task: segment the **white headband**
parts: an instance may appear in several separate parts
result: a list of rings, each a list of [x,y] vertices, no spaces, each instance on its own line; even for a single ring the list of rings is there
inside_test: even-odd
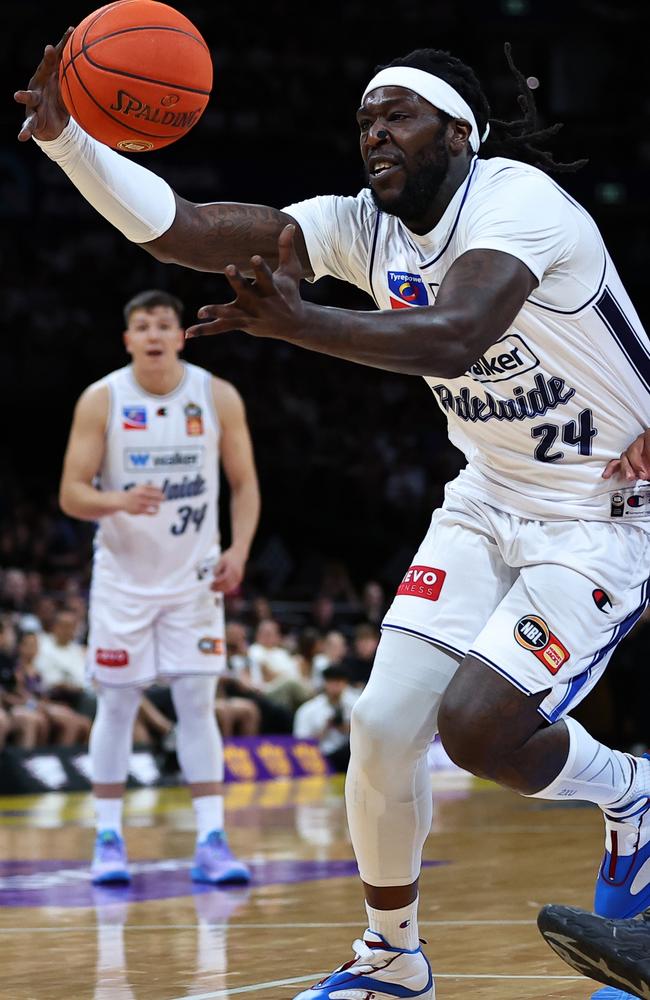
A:
[[[472,127],[469,140],[472,150],[477,153],[481,143],[485,141],[489,133],[489,122],[480,140],[475,117],[469,105],[453,87],[442,79],[428,72],[410,67],[396,66],[384,69],[374,76],[364,91],[362,103],[370,92],[380,87],[395,86],[409,89],[452,117],[466,120]]]

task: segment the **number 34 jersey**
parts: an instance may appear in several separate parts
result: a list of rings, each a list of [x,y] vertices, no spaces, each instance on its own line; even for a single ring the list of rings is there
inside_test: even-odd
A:
[[[538,283],[508,330],[471,364],[460,379],[425,378],[448,421],[450,441],[464,452],[469,463],[452,486],[456,491],[520,516],[538,519],[596,519],[650,527],[650,486],[602,479],[602,469],[650,425],[650,343],[590,215],[551,179],[535,168],[505,158],[475,159],[437,226],[424,236],[414,234],[398,219],[379,210],[367,189],[355,197],[319,197],[285,208],[302,227],[316,279],[326,274],[347,280],[368,292],[381,310],[435,307],[437,292],[450,266],[467,251],[482,249],[507,253],[524,262]]]
[[[134,595],[190,598],[193,591],[203,589],[218,556],[219,424],[213,401],[210,373],[201,368],[184,362],[181,383],[166,396],[150,395],[137,383],[131,365],[113,372],[100,382],[109,388],[110,408],[104,459],[99,476],[103,490],[128,490],[145,483],[159,487],[164,497],[156,514],[131,515],[122,511],[102,518],[96,535],[92,585],[103,584]]]

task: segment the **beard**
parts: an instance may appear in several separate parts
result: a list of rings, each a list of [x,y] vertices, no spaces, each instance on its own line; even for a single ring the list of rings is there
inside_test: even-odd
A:
[[[382,197],[371,186],[367,166],[365,171],[366,185],[370,188],[373,199],[377,207],[385,213],[397,216],[403,222],[418,220],[427,214],[447,175],[449,166],[449,154],[443,135],[439,135],[433,148],[416,160],[409,171],[403,188],[399,195],[391,197]]]

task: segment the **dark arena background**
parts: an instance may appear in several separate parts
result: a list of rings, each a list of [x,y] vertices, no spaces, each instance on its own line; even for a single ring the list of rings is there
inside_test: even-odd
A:
[[[94,831],[85,742],[25,746],[9,733],[0,764],[0,864],[0,934],[5,954],[0,1000],[58,1000],[72,996],[135,1000],[222,997],[248,992],[262,1000],[290,999],[316,975],[349,959],[349,943],[365,924],[342,802],[342,770],[308,739],[296,751],[290,717],[262,716],[252,737],[233,727],[227,758],[226,818],[237,852],[252,863],[253,884],[238,894],[191,890],[186,871],[194,845],[190,800],[179,779],[169,699],[157,689],[154,708],[131,764],[125,819],[136,875],[131,888],[97,894],[86,877]],[[646,329],[650,324],[650,93],[648,82],[649,4],[627,0],[411,0],[301,5],[283,0],[242,4],[175,2],[197,26],[211,47],[215,76],[211,100],[199,124],[179,143],[137,159],[191,201],[236,201],[281,206],[320,194],[356,194],[363,185],[355,112],[374,67],[421,46],[447,49],[475,69],[496,118],[518,118],[515,83],[504,56],[504,42],[533,90],[542,124],[565,123],[551,145],[556,161],[589,160],[585,168],[556,178],[593,215]],[[163,289],[182,299],[188,326],[201,305],[230,298],[225,278],[157,262],[102,220],[36,145],[15,140],[23,117],[11,94],[26,84],[45,46],[89,13],[92,4],[18,0],[3,5],[0,38],[3,90],[0,154],[0,270],[3,334],[0,344],[0,702],[10,683],[24,632],[41,638],[63,614],[80,654],[85,644],[93,526],[64,516],[56,500],[62,459],[75,401],[84,387],[125,363],[122,304],[145,288]],[[383,615],[443,495],[444,485],[465,462],[447,440],[444,421],[424,381],[346,363],[276,342],[234,333],[188,342],[183,357],[235,383],[246,403],[262,493],[262,516],[243,585],[225,601],[228,620],[243,627],[230,649],[232,673],[267,618],[279,627],[278,645],[302,662],[342,662],[357,680],[367,678]],[[430,755],[435,797],[434,829],[428,842],[423,933],[432,942],[439,998],[588,997],[590,983],[570,974],[535,935],[536,906],[552,899],[588,906],[602,842],[597,811],[520,799],[454,769],[439,747]],[[619,749],[642,752],[650,746],[650,629],[646,615],[617,651],[602,682],[576,713],[595,736]],[[331,278],[303,287],[304,298],[327,305],[374,309],[366,295]],[[333,632],[343,637],[336,657],[326,645]]]

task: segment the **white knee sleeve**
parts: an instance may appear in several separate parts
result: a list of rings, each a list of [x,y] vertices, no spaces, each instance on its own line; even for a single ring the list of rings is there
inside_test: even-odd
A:
[[[382,635],[369,682],[353,710],[351,729],[351,759],[346,781],[346,801],[349,827],[361,877],[365,883],[380,887],[412,884],[419,875],[422,848],[431,826],[432,814],[431,782],[426,759],[427,749],[437,730],[437,715],[441,697],[458,666],[459,659],[429,643],[402,633],[385,630]]]
[[[90,736],[89,747],[94,783],[119,784],[127,779],[129,758],[133,740],[133,727],[143,692],[138,688],[123,688],[100,686],[97,699],[97,710]]]
[[[177,754],[184,777],[189,784],[202,782],[223,781],[224,772],[223,742],[216,722],[215,707],[216,676],[186,676],[171,681],[171,692],[177,716]]]

